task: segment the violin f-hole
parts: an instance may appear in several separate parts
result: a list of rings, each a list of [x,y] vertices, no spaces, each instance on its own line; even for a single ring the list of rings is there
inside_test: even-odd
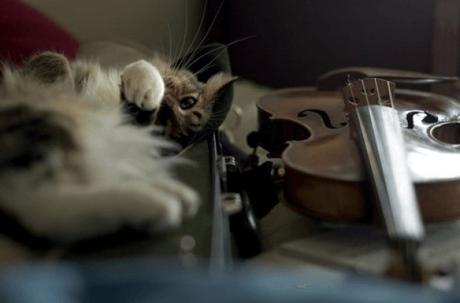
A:
[[[307,109],[302,111],[297,114],[297,117],[302,118],[300,117],[305,117],[309,114],[307,113],[314,113],[318,115],[321,119],[326,127],[330,129],[336,129],[341,128],[347,125],[347,122],[341,122],[339,126],[333,126],[330,118],[326,112],[321,110],[315,109]]]
[[[407,125],[406,128],[409,129],[413,129],[414,127],[414,116],[417,115],[421,114],[425,114],[425,116],[422,120],[423,123],[428,124],[433,124],[438,122],[438,117],[434,116],[436,115],[431,114],[426,111],[410,111],[406,116]]]

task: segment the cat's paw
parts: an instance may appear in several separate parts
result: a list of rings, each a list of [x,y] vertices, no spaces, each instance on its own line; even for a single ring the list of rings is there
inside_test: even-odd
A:
[[[124,99],[129,103],[133,103],[143,110],[150,111],[158,108],[163,98],[165,91],[165,84],[157,68],[150,63],[144,60],[140,60],[126,66],[121,75],[121,93]]]
[[[195,215],[198,209],[199,205],[199,201],[197,193],[186,185],[182,183],[172,179],[163,179],[156,182],[155,187],[164,192],[174,197],[175,200],[179,202],[182,208],[182,212],[185,217],[190,217]]]
[[[98,188],[93,187],[83,188],[64,188],[57,191],[52,187],[40,191],[19,193],[13,198],[0,192],[0,202],[8,204],[2,205],[14,216],[18,219],[31,234],[60,242],[68,243],[114,233],[127,226],[154,234],[180,226],[184,219],[197,213],[199,202],[198,195],[193,189],[169,177],[165,177],[147,184],[132,183],[128,182],[114,186]],[[24,203],[10,203],[19,201]]]
[[[165,228],[179,226],[185,216],[185,218],[193,217],[197,213],[199,206],[199,199],[196,192],[183,184],[177,181],[165,179],[157,181],[154,186],[157,194],[157,198],[164,200],[160,204],[164,205],[163,211],[163,215],[152,222],[152,230],[155,231],[161,230]]]

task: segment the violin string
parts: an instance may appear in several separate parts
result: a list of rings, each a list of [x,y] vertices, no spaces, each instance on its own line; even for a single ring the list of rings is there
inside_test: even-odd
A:
[[[390,87],[390,83],[388,80],[387,83],[388,91],[390,92],[389,95],[390,103],[392,108],[394,108],[394,102],[393,97],[391,93]]]
[[[367,106],[367,110],[369,114],[371,121],[371,123],[372,131],[375,127],[375,121],[373,113],[371,109],[371,105],[369,99],[369,97],[367,93],[367,88],[365,83],[364,80],[361,80],[362,92],[365,97],[366,102]],[[359,114],[361,122],[360,124],[362,129],[364,129],[366,137],[368,137],[367,129],[364,127],[363,126],[362,121],[359,110],[358,112],[358,116]],[[372,152],[372,156],[374,159],[374,152]],[[375,131],[373,131],[374,135],[376,134]]]
[[[374,135],[374,140],[376,150],[382,150],[381,143],[382,139],[379,132],[376,132],[376,119],[370,105],[371,105],[367,93],[367,88],[364,81],[365,80],[361,80],[362,91],[365,96],[366,101],[367,105],[367,111],[368,111],[371,123],[372,134]],[[378,167],[377,163],[382,163],[382,160],[388,160],[381,157],[386,155],[384,154],[377,154],[375,150],[371,144],[366,140],[362,140],[366,145],[366,153],[369,149],[370,152],[367,156],[369,160],[369,164],[371,165],[371,170],[375,171]],[[359,111],[357,111],[358,116],[360,128],[363,134],[364,138],[370,138],[368,131],[363,122],[361,115]],[[384,183],[384,180],[380,177],[384,177],[379,175],[373,177],[379,177],[379,181],[374,179],[375,185]],[[384,191],[388,193],[387,189],[383,188]],[[382,211],[386,212],[384,208],[382,206]],[[379,97],[379,106],[381,101]],[[378,162],[378,156],[381,159]],[[385,161],[386,164],[389,161]],[[380,187],[379,190],[383,190]],[[380,96],[380,93],[377,95]],[[378,190],[376,187],[376,191]]]
[[[364,80],[362,80],[364,79],[360,80],[362,88],[362,92],[365,97],[366,101],[366,103],[369,107],[370,105],[370,104],[366,89],[366,86]]]
[[[374,82],[376,93],[377,91],[377,96],[379,104],[382,105],[381,100],[381,96],[380,91],[378,85],[377,79],[375,78],[374,77]]]
[[[353,85],[351,81],[350,84],[349,83],[348,88],[352,97],[353,102],[352,104],[355,108],[357,113],[357,117],[359,122],[360,125],[361,123],[361,119],[359,111],[356,109],[358,108],[360,99],[356,98],[354,92],[353,88],[354,84]],[[350,119],[351,117],[351,112],[350,114]]]
[[[367,93],[367,88],[365,83],[362,79],[361,82],[362,92],[366,100],[366,104],[368,107],[368,111],[371,122],[371,127],[375,129],[375,121],[376,119],[372,110],[371,110],[369,97]],[[364,138],[368,137],[368,130],[364,126],[361,114],[356,105],[356,117],[358,120],[358,124]],[[377,101],[380,106],[384,106],[382,98],[377,79],[373,78],[374,82],[375,88],[377,95]],[[387,92],[389,95],[389,99],[391,108],[394,108],[394,100],[391,89],[391,83],[388,81],[386,81]],[[374,167],[377,163],[376,154],[373,150],[368,156],[370,161],[370,165]],[[375,144],[380,145],[382,144],[379,132],[372,131],[375,137]],[[407,266],[408,266],[407,270],[412,271],[417,270],[416,265],[407,264],[407,259],[402,262]],[[364,139],[364,143],[366,146],[366,150],[370,150],[371,145]],[[352,84],[350,84],[349,89],[352,96],[353,100],[356,100],[354,96],[353,89],[351,88]],[[409,253],[416,263],[414,250],[410,250],[412,251]],[[388,193],[387,188],[384,187],[383,189]],[[384,180],[380,180],[379,185]],[[386,155],[384,154],[379,156],[381,157]],[[381,209],[386,212],[384,208]],[[379,146],[376,147],[379,149]]]

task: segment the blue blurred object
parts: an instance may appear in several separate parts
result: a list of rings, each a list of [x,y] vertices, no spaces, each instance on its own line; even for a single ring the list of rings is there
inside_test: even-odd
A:
[[[131,261],[123,260],[81,264],[69,263],[20,266],[0,271],[0,303],[26,302],[32,303],[125,302],[135,303],[140,302],[255,302],[351,302],[355,303],[364,302],[460,302],[452,293],[438,291],[427,287],[380,279],[351,276],[345,279],[331,279],[307,273],[301,276],[287,271],[264,270],[264,272],[241,270],[236,270],[231,273],[210,273],[206,267],[195,269],[184,269],[173,263],[144,260]]]

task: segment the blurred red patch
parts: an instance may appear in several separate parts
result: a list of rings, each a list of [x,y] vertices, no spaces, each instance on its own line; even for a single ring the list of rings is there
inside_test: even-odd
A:
[[[44,15],[28,5],[16,0],[0,0],[0,61],[7,61],[16,64],[20,64],[27,58],[36,53],[48,50],[59,52],[70,58],[74,58],[78,50],[79,42],[71,35]]]

